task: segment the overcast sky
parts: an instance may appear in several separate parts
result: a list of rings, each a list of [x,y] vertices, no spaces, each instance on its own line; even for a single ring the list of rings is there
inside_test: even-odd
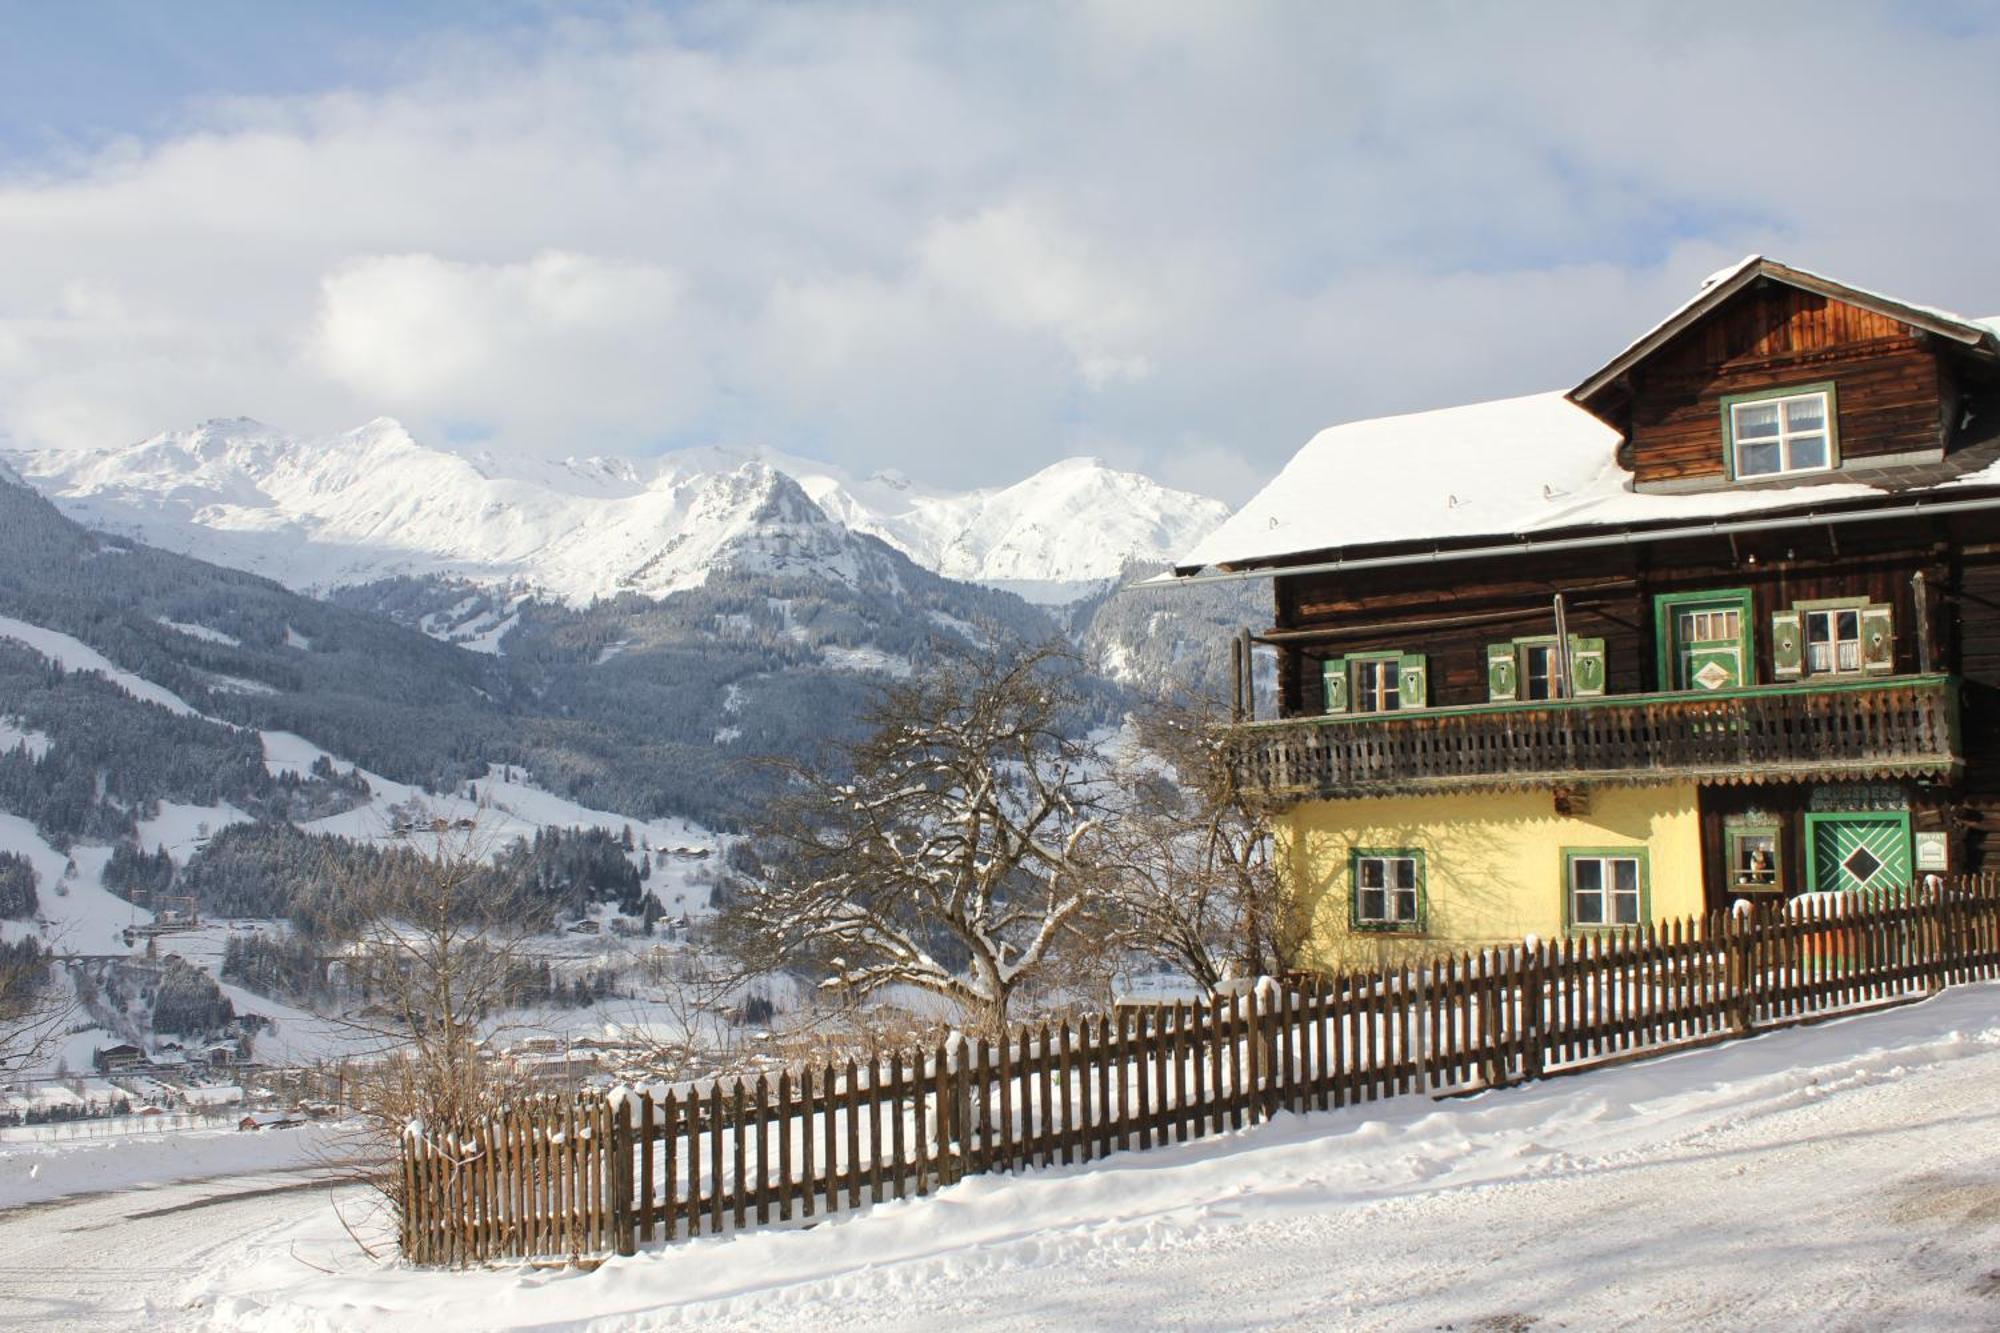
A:
[[[1752,250],[1973,316],[2000,312],[2000,11],[1989,5],[1254,5],[675,5],[119,3],[0,3],[0,430],[16,448],[113,446],[213,415],[249,415],[306,434],[392,414],[428,440],[557,454],[648,453],[694,443],[762,443],[866,471],[887,465],[945,485],[1003,483],[1056,458],[1087,452],[1237,502],[1321,426],[1358,417],[1568,386],[1689,295],[1704,275]]]

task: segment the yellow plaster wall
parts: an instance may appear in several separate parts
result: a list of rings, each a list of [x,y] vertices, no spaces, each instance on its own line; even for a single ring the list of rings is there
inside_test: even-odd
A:
[[[1299,920],[1308,933],[1307,964],[1319,968],[1368,967],[1449,946],[1559,937],[1564,929],[1563,849],[1643,847],[1648,851],[1651,916],[1656,919],[1697,915],[1704,909],[1697,789],[1693,784],[1596,789],[1588,816],[1557,816],[1547,790],[1306,802],[1290,810],[1276,829]],[[1354,849],[1422,849],[1426,865],[1426,931],[1421,938],[1350,931],[1350,853]]]

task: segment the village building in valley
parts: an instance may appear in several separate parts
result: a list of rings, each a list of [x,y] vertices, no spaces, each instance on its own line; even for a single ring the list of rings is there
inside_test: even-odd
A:
[[[1432,949],[1606,930],[1811,893],[1872,891],[2000,865],[2000,324],[1906,303],[1756,256],[1712,277],[1690,301],[1568,391],[1335,426],[1315,437],[1262,493],[1182,559],[1175,578],[1272,577],[1274,624],[1251,638],[1277,652],[1277,717],[1249,718],[1249,690],[1239,691],[1236,761],[1246,782],[1270,802],[1313,966],[1336,967]]]

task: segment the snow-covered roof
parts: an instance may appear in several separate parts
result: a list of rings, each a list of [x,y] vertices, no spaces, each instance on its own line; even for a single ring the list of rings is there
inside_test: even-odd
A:
[[[1556,391],[1421,413],[1353,422],[1323,430],[1252,500],[1176,563],[1182,573],[1211,566],[1254,564],[1319,551],[1410,542],[1519,537],[1578,527],[1635,525],[1722,518],[1887,494],[1880,486],[1845,481],[1673,494],[1634,492],[1613,454],[1621,436]],[[1956,479],[1954,485],[2000,483],[2000,467]]]
[[[1888,298],[1753,255],[1709,278],[1700,292],[1575,389],[1347,423],[1320,431],[1257,496],[1175,562],[1181,576],[1209,567],[1250,567],[1313,553],[1415,543],[1461,543],[1475,538],[1518,539],[1565,529],[1613,528],[1723,520],[1792,508],[1866,499],[1890,493],[1884,477],[1830,478],[1807,485],[1772,485],[1675,493],[1638,493],[1615,457],[1622,435],[1577,403],[1751,281],[1765,276],[1877,309],[2000,355],[2000,317],[1977,320]],[[1969,458],[1959,474],[1935,486],[2000,485],[2000,462]],[[1895,490],[1917,489],[1905,480]]]

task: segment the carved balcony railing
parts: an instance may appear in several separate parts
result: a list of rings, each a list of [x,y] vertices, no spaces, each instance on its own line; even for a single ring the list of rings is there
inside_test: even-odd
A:
[[[1239,778],[1248,786],[1275,796],[1351,797],[1455,789],[1672,781],[1747,782],[1832,778],[1948,778],[1962,766],[1955,677],[1926,675],[1735,689],[1715,692],[1638,695],[1307,718],[1245,724],[1232,735]]]

